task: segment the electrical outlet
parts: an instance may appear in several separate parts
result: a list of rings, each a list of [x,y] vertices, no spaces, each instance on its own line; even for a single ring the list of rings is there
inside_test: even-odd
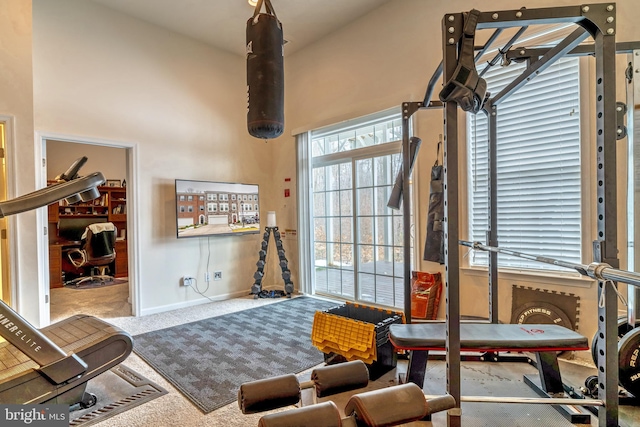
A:
[[[192,277],[188,276],[184,276],[181,283],[182,286],[192,286],[194,283],[195,279]]]
[[[210,282],[211,278],[210,280],[210,272],[205,272],[204,278],[205,282]]]
[[[221,280],[222,278],[222,271],[215,271],[214,274],[214,280]]]

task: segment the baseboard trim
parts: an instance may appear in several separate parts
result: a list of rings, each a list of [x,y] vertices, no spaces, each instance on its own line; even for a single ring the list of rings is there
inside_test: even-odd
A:
[[[232,293],[210,296],[207,298],[202,297],[202,298],[186,301],[184,301],[172,304],[142,309],[140,315],[143,316],[165,312],[199,305],[215,301],[220,301],[247,296],[248,292],[246,290]]]

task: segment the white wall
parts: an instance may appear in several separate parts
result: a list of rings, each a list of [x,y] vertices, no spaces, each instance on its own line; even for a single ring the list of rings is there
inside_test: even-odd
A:
[[[260,236],[220,237],[205,239],[176,240],[174,184],[176,178],[200,180],[235,181],[260,184],[262,216],[266,217],[266,210],[277,210],[272,201],[272,145],[250,137],[246,130],[246,101],[245,60],[241,57],[222,52],[192,40],[92,3],[78,0],[34,0],[33,5],[33,35],[35,127],[37,131],[137,144],[138,156],[139,228],[137,232],[140,254],[137,264],[140,275],[141,314],[184,306],[203,299],[189,289],[178,286],[183,275],[197,276],[202,290],[209,249],[211,253],[209,270],[223,270],[223,280],[212,282],[207,295],[214,298],[247,294],[252,283]]]
[[[397,0],[386,4],[345,28],[298,52],[287,58],[287,135],[399,105],[404,101],[422,101],[428,81],[442,58],[441,37],[441,20],[445,13],[468,11],[472,7],[485,11],[514,9],[524,5],[528,8],[575,5],[575,1],[542,0],[521,2],[514,6],[512,1],[477,0],[471,5],[469,1],[455,0],[444,2],[417,0]],[[511,313],[511,286],[515,284],[577,294],[581,299],[580,330],[590,336],[596,328],[596,287],[589,281],[500,275],[500,319],[508,323]],[[428,200],[430,166],[434,163],[438,135],[444,132],[442,110],[420,111],[414,116],[417,120],[416,129],[423,142],[418,161],[417,180],[419,194],[418,231],[417,246],[424,245],[426,211]],[[461,306],[463,314],[488,316],[488,292],[486,274],[463,274],[461,281],[463,300]],[[617,41],[640,40],[636,2],[632,0],[617,1]],[[279,178],[294,172],[287,164],[294,163],[295,139],[290,137],[278,146],[277,158],[282,166],[275,174]],[[622,252],[626,248],[624,230],[624,186],[619,191],[619,247]],[[419,269],[427,271],[444,271],[442,266],[422,261]],[[586,124],[585,138],[590,138],[594,147],[593,121]],[[586,247],[596,234],[585,230]],[[619,161],[619,171],[622,177],[625,173],[624,163]],[[461,230],[466,229],[466,223],[460,223]],[[588,252],[584,260],[591,260]]]
[[[126,177],[126,149],[110,147],[52,140],[47,140],[46,144],[47,166],[47,180],[53,180],[57,176],[67,170],[70,165],[77,159],[86,156],[87,161],[80,171],[80,175],[84,176],[94,172],[102,172],[106,180],[116,179],[122,182]]]
[[[1,0],[0,5],[0,59],[0,115],[9,116],[12,123],[13,134],[9,136],[12,151],[9,155],[8,165],[14,173],[8,177],[8,197],[14,197],[34,190],[35,181],[34,128],[32,65],[32,9],[30,0]],[[17,250],[11,254],[16,268],[11,272],[13,282],[20,286],[30,284],[26,289],[12,296],[13,304],[24,317],[33,319],[39,316],[38,310],[39,302],[44,303],[43,285],[39,284],[38,270],[35,262],[37,258],[36,235],[36,213],[33,211],[19,214],[12,223],[17,226],[11,231],[17,241]]]

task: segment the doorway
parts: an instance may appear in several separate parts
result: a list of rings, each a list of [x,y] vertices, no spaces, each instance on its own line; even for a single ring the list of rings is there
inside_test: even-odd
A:
[[[9,229],[8,219],[4,217],[0,219],[0,278],[1,282],[0,289],[0,300],[4,301],[7,305],[12,305],[11,284],[9,262],[10,258],[9,243],[8,239]],[[7,167],[6,157],[7,147],[7,127],[4,122],[0,122],[0,200],[8,200]]]
[[[77,159],[85,156],[89,159],[79,172],[81,176],[100,171],[107,181],[99,188],[100,197],[88,204],[66,205],[64,201],[48,207],[48,235],[44,246],[48,247],[49,275],[49,309],[50,321],[54,322],[76,314],[87,314],[106,319],[135,315],[136,288],[131,261],[134,257],[129,256],[134,224],[129,214],[134,200],[132,187],[135,146],[100,141],[80,140],[56,136],[42,137],[43,175],[49,183],[62,173]],[[70,282],[74,278],[91,274],[91,268],[75,268],[71,261],[74,250],[80,249],[81,234],[88,225],[110,223],[115,226],[115,259],[108,267],[108,273],[114,279],[87,281],[78,286]],[[79,238],[68,237],[77,234]]]

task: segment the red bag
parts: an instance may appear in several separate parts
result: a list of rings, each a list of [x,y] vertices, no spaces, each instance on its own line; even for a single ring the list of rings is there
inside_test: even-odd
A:
[[[437,320],[439,304],[442,290],[441,272],[433,274],[426,272],[412,271],[411,289],[411,317],[419,319]]]

